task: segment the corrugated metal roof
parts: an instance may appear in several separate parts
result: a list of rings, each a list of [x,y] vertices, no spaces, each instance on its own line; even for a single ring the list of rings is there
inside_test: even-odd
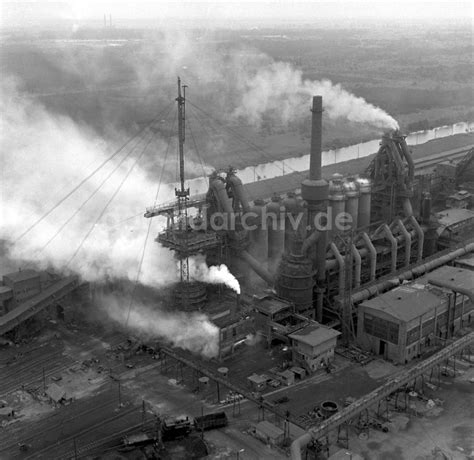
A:
[[[360,306],[365,307],[384,312],[402,321],[407,322],[433,310],[437,307],[441,305],[441,298],[427,290],[417,288],[413,285],[403,285],[369,300],[364,301]]]
[[[341,333],[331,328],[318,324],[311,324],[289,335],[290,338],[307,344],[311,346],[315,346],[325,342],[336,337],[340,335]]]
[[[254,306],[260,311],[268,315],[272,315],[282,310],[287,309],[291,306],[288,302],[284,301],[284,300],[269,296],[265,296],[260,298],[256,297],[254,300]]]
[[[438,235],[440,235],[448,228],[457,224],[471,220],[474,221],[474,212],[468,209],[450,208],[435,214],[438,219],[439,227],[437,230]]]

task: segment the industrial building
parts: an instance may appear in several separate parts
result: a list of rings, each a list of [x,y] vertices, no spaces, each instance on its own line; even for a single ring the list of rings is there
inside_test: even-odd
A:
[[[179,270],[179,280],[172,287],[172,295],[166,299],[168,309],[181,315],[198,314],[216,326],[218,341],[217,353],[209,362],[194,355],[194,350],[178,351],[154,338],[140,337],[141,347],[149,348],[165,370],[167,357],[177,362],[175,384],[180,373],[183,382],[183,365],[192,370],[193,391],[200,392],[216,386],[219,404],[222,386],[234,392],[228,401],[234,411],[237,402],[244,398],[262,410],[271,410],[288,425],[289,421],[305,429],[309,427],[293,418],[289,406],[279,411],[277,401],[266,400],[264,395],[274,387],[284,392],[305,380],[303,387],[330,370],[337,348],[346,350],[355,345],[368,354],[402,364],[442,347],[454,354],[462,344],[450,344],[458,332],[473,325],[474,273],[472,269],[474,218],[470,188],[474,154],[472,150],[460,160],[461,168],[451,163],[426,174],[426,162],[415,163],[403,134],[398,129],[384,133],[378,151],[366,169],[343,176],[336,172],[325,178],[322,171],[322,131],[323,101],[320,95],[312,99],[310,161],[308,174],[290,180],[293,190],[280,178],[260,184],[244,184],[232,166],[209,173],[207,194],[191,196],[185,177],[184,138],[186,101],[182,84],[178,79],[178,142],[179,178],[175,201],[146,208],[145,218],[164,216],[167,220],[166,228],[159,232],[154,241],[173,251]],[[22,324],[42,311],[59,305],[66,296],[80,289],[80,281],[76,276],[60,277],[26,270],[4,276],[0,292],[0,335],[14,334]],[[238,384],[223,362],[230,360],[254,338],[261,339],[272,362],[274,350],[286,353],[285,361],[258,373],[251,371]],[[227,266],[234,283],[224,287],[194,279],[190,270],[191,259],[197,257],[205,259],[208,266]],[[282,445],[287,432],[265,420],[256,425],[255,434],[269,444]],[[322,438],[309,431],[293,442],[292,455],[297,460],[310,441]],[[49,391],[51,399],[61,401],[65,393]],[[186,418],[184,437],[189,435],[192,423]],[[355,401],[357,412],[368,400]],[[318,431],[324,432],[326,426],[319,419]],[[118,384],[118,393],[121,398],[120,378],[112,377]],[[387,395],[400,388],[393,384]]]
[[[466,269],[444,266],[410,283],[404,284],[374,298],[363,302],[358,307],[358,320],[357,341],[360,347],[384,358],[400,363],[406,363],[420,356],[426,349],[442,343],[461,328],[471,325],[474,318],[474,273]]]
[[[302,367],[310,374],[323,367],[328,366],[334,356],[334,351],[336,347],[337,337],[341,334],[338,331],[320,324],[309,324],[309,325],[289,335],[292,343],[292,359],[295,364]]]

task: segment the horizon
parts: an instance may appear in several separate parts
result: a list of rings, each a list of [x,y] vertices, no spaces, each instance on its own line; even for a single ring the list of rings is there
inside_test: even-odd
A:
[[[191,25],[197,27],[217,28],[256,27],[316,25],[332,27],[360,21],[361,25],[378,21],[410,24],[418,21],[427,23],[472,21],[473,11],[471,3],[464,1],[453,2],[445,1],[403,1],[395,3],[380,1],[300,1],[296,2],[271,0],[265,1],[244,0],[240,2],[228,1],[217,2],[212,0],[186,1],[179,0],[153,3],[146,1],[125,2],[121,1],[114,2],[106,1],[93,2],[76,0],[63,2],[6,2],[0,5],[1,28],[6,29],[16,28],[55,27],[90,27],[102,25],[112,19],[113,27],[164,27],[176,25]]]

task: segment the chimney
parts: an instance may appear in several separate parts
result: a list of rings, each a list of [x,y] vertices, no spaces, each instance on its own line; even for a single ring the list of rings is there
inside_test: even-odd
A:
[[[313,96],[313,103],[311,111],[312,113],[311,146],[310,155],[310,169],[309,180],[320,180],[322,177],[321,169],[322,165],[322,114],[323,110],[322,105],[322,96]]]

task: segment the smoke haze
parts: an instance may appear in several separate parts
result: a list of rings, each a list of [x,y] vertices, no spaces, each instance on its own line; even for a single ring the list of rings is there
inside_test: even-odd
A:
[[[120,55],[105,46],[103,53],[89,54],[71,44],[49,54],[38,46],[36,52],[52,70],[51,76],[60,82],[74,82],[74,105],[62,105],[47,98],[31,98],[26,96],[40,79],[37,71],[2,79],[1,94],[3,113],[1,134],[2,166],[0,239],[7,240],[8,257],[32,263],[40,268],[77,271],[86,280],[94,281],[106,278],[135,278],[148,224],[141,214],[145,206],[153,204],[158,180],[150,178],[161,176],[167,143],[164,133],[171,131],[172,123],[166,122],[153,133],[147,133],[131,153],[134,142],[23,238],[15,243],[17,238],[75,185],[91,172],[140,127],[137,122],[154,116],[159,102],[172,102],[176,89],[174,85],[176,75],[182,73],[183,81],[191,85],[196,98],[219,110],[227,121],[241,119],[256,126],[268,119],[281,124],[306,117],[312,94],[323,94],[326,113],[330,118],[341,118],[382,128],[395,126],[395,121],[383,111],[328,81],[310,81],[303,78],[302,72],[283,62],[278,62],[258,51],[173,32],[143,42],[124,45]],[[170,251],[150,243],[145,253],[140,279],[145,284],[157,286],[177,279],[167,268],[175,262]],[[127,87],[121,79],[132,79],[135,99],[131,102],[123,99],[111,104],[94,106],[94,112],[81,112],[81,102],[88,90],[101,87],[109,82],[120,56],[128,72],[119,72],[115,78],[113,96],[126,95]],[[239,287],[225,266],[209,268],[199,261],[194,267],[193,277],[208,282],[224,282],[238,293]],[[96,222],[104,207],[149,141],[149,145],[140,164],[136,166],[103,216]],[[159,202],[174,199],[172,187],[162,187]],[[154,218],[150,236],[155,236],[164,221]],[[162,181],[175,180],[175,172],[168,169]],[[63,224],[72,219],[51,243],[47,244]],[[188,161],[188,170],[200,169],[197,162]],[[80,249],[81,241],[90,229],[91,233]],[[225,152],[226,143],[221,141],[218,148]],[[69,88],[61,88],[59,101]],[[203,171],[208,173],[211,168],[202,164]],[[192,150],[193,146],[188,138],[187,149]],[[100,183],[112,174],[105,184]],[[135,115],[142,120],[130,119]]]
[[[99,299],[98,306],[120,327],[124,327],[126,323],[128,328],[138,335],[141,340],[162,340],[173,346],[199,354],[207,358],[217,357],[219,342],[219,329],[209,321],[207,317],[200,313],[187,313],[162,311],[157,305],[150,306],[134,302],[129,314],[129,305],[122,299],[112,296],[105,296]]]

